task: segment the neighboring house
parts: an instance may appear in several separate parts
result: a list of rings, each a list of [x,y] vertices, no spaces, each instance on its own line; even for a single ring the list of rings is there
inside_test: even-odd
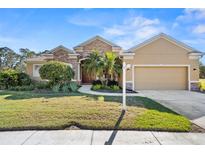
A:
[[[87,55],[95,50],[97,50],[102,53],[106,51],[111,51],[122,57],[126,64],[131,64],[131,69],[127,70],[126,75],[127,87],[134,90],[188,90],[195,89],[197,84],[199,80],[199,59],[203,56],[202,52],[197,51],[185,44],[176,40],[169,36],[162,33],[132,48],[127,51],[123,51],[121,47],[99,36],[94,37],[83,43],[75,47],[73,51],[63,46],[59,46],[51,50],[50,54],[45,54],[38,57],[27,59],[27,72],[33,79],[40,80],[39,72],[38,71],[41,65],[47,61],[52,60],[57,60],[69,63],[75,72],[74,80],[80,83],[90,83],[94,78],[89,76],[82,68],[83,61],[85,60]]]

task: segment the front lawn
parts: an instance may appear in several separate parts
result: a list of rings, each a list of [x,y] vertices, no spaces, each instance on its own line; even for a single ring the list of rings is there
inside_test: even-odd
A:
[[[149,130],[176,131],[191,131],[191,124],[188,119],[169,110],[153,100],[143,97],[128,97],[127,99],[128,109],[126,113],[121,112],[121,97],[113,97],[109,96],[105,97],[97,97],[78,93],[68,94],[56,93],[48,94],[44,94],[29,92],[17,92],[5,91],[0,93],[0,130],[34,129],[64,129],[69,126],[74,125],[86,129],[126,129]]]

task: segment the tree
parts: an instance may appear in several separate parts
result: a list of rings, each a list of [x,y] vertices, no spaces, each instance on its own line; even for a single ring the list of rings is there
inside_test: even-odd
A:
[[[98,51],[93,51],[95,52],[90,53],[85,61],[83,65],[84,69],[90,74],[93,75],[97,75],[101,81],[103,76],[104,77],[105,77],[107,81],[110,80],[115,80],[117,76],[118,76],[121,74],[122,70],[122,62],[121,60],[115,53],[111,52],[104,52],[106,53],[102,56],[100,55]]]
[[[115,53],[111,52],[106,52],[104,57],[105,69],[106,74],[108,77],[108,79],[113,80],[120,74],[121,74],[122,70],[122,66],[121,61],[117,55]]]
[[[83,67],[87,72],[88,73],[92,76],[96,75],[97,76],[101,79],[103,75],[104,69],[104,63],[103,58],[99,53],[98,51],[95,51],[91,53],[87,56],[87,60],[86,58],[83,65]]]
[[[27,58],[31,58],[37,55],[35,52],[30,50],[26,48],[21,48],[19,49],[20,55],[20,59],[16,66],[16,69],[20,71],[24,72],[26,68],[26,64],[25,61]]]
[[[1,47],[0,50],[0,69],[2,70],[4,68],[15,68],[18,63],[19,63],[20,59],[20,55],[16,53],[11,49],[7,47]]]
[[[52,84],[61,83],[72,81],[70,80],[74,78],[74,72],[70,66],[65,63],[56,61],[50,61],[46,63],[39,69],[40,76],[42,79],[46,79],[51,81]]]

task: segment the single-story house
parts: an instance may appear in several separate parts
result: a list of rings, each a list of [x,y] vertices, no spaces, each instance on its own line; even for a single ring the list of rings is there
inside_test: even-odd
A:
[[[96,50],[97,50],[101,53],[108,51],[111,51],[122,57],[123,61],[131,65],[131,68],[127,70],[126,74],[126,78],[127,88],[135,90],[190,90],[195,89],[197,84],[199,80],[199,60],[203,54],[195,49],[163,33],[161,33],[125,51],[119,46],[99,36],[96,36],[74,47],[73,50],[67,48],[61,45],[51,50],[50,50],[49,54],[43,54],[40,56],[31,58],[26,60],[27,66],[27,72],[32,78],[36,80],[40,80],[39,69],[44,63],[50,60],[55,60],[62,61],[68,63],[72,67],[75,72],[74,80],[81,84],[86,83],[91,83],[94,77],[90,77],[82,68],[82,65],[88,54]]]

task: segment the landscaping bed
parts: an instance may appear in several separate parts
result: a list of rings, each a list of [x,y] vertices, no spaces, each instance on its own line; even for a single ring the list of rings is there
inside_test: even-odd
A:
[[[192,127],[191,123],[187,118],[176,113],[154,101],[145,97],[127,97],[127,111],[123,115],[121,108],[122,97],[106,96],[107,97],[86,95],[79,93],[61,93],[45,94],[30,92],[1,91],[0,96],[0,130],[19,130],[42,129],[64,129],[72,126],[76,126],[82,129],[89,129],[110,130],[114,129],[125,130],[140,130],[177,131],[184,132],[191,131]]]
[[[122,89],[117,90],[113,91],[115,90],[104,89],[101,89],[97,90],[93,90],[99,92],[112,93],[122,93]],[[126,89],[126,93],[138,93],[132,90]]]

